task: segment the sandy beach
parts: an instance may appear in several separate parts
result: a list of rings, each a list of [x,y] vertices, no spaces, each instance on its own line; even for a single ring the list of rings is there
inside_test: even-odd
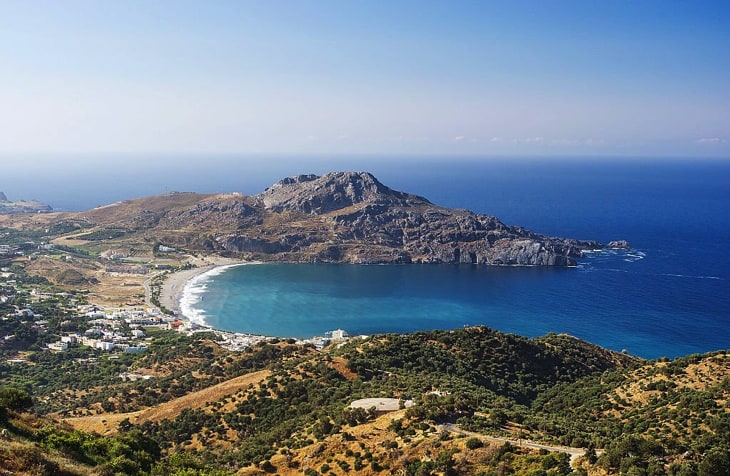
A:
[[[168,309],[173,310],[180,318],[186,318],[181,314],[180,303],[180,299],[186,285],[192,279],[217,267],[245,263],[241,261],[219,257],[210,257],[196,263],[198,267],[169,274],[165,280],[162,286],[159,299],[161,305]]]

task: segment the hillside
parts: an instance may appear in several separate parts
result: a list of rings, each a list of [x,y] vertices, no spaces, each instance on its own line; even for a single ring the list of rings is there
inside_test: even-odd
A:
[[[655,455],[670,461],[686,459],[697,462],[714,448],[726,448],[730,438],[730,355],[726,351],[701,355],[693,355],[669,361],[648,362],[626,374],[609,373],[598,379],[586,379],[562,386],[557,386],[539,397],[533,404],[541,421],[556,421],[570,418],[577,429],[574,436],[590,438],[600,446],[611,447],[623,442],[633,435],[650,436],[658,446],[654,447]]]
[[[57,217],[57,224],[63,223],[70,232],[56,237],[56,243],[81,247],[93,252],[101,252],[110,246],[135,255],[151,252],[153,245],[159,243],[193,253],[212,253],[233,257],[273,261],[373,263],[469,263],[489,265],[571,266],[582,250],[605,247],[598,242],[547,237],[516,226],[506,225],[494,216],[440,207],[421,197],[390,189],[368,173],[338,172],[322,176],[306,175],[284,179],[258,195],[248,196],[237,194],[215,195],[180,193],[130,200],[75,214],[62,214]],[[610,246],[628,246],[622,242],[612,242]]]
[[[602,247],[599,243],[545,237],[481,214],[438,207],[424,198],[390,189],[365,172],[286,178],[257,196],[176,193],[126,201],[79,213],[1,215],[0,228],[5,237],[0,314],[0,437],[6,440],[0,451],[0,470],[17,474],[150,475],[315,474],[482,474],[558,475],[567,474],[725,474],[730,464],[730,361],[726,352],[649,362],[562,334],[529,339],[480,327],[348,339],[318,351],[312,345],[271,339],[234,352],[222,347],[219,332],[178,333],[144,325],[142,353],[108,352],[78,342],[59,352],[46,349],[63,335],[91,330],[96,303],[125,304],[128,312],[142,306],[146,288],[153,304],[167,270],[211,265],[218,256],[296,261],[373,262],[433,262],[565,266],[584,248]],[[390,413],[349,406],[353,401],[372,397],[396,399],[404,407]],[[132,323],[117,318],[111,326],[121,337],[132,332]]]
[[[567,453],[521,447],[532,441],[572,448],[574,466],[592,474],[721,474],[701,471],[728,457],[730,359],[723,352],[668,361],[648,362],[600,348],[569,336],[552,334],[532,340],[479,327],[452,331],[421,332],[410,335],[381,335],[351,341],[316,353],[311,347],[273,341],[234,354],[219,348],[209,333],[186,336],[159,331],[147,354],[78,365],[78,354],[32,357],[33,365],[5,370],[3,383],[24,381],[32,390],[36,414],[55,415],[57,424],[32,423],[32,417],[13,416],[4,424],[14,445],[0,452],[0,459],[8,467],[19,468],[18,455],[30,452],[53,468],[65,457],[70,474],[115,474],[101,471],[124,466],[94,449],[121,445],[119,456],[144,440],[146,456],[122,474],[162,474],[188,467],[188,474],[333,474],[494,474],[569,473]],[[380,415],[366,409],[347,409],[351,401],[367,397],[390,397],[414,400],[414,407]],[[149,380],[124,381],[115,376],[122,371],[153,376]],[[63,377],[76,372],[89,377],[70,381]]]

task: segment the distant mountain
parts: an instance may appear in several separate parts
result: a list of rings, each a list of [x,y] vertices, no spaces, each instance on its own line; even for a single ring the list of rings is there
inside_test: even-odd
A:
[[[51,206],[38,201],[24,201],[24,200],[13,202],[9,201],[4,193],[0,191],[0,214],[28,213],[47,212],[53,211]]]
[[[64,214],[64,219],[83,219],[89,232],[75,238],[91,242],[110,239],[138,250],[151,242],[160,242],[180,249],[272,261],[372,263],[467,263],[489,265],[572,266],[583,250],[607,247],[599,242],[550,237],[505,224],[495,217],[463,210],[454,210],[435,205],[425,198],[391,189],[366,172],[334,172],[323,176],[303,175],[283,179],[258,195],[248,196],[237,194],[211,195],[176,193],[121,202],[74,215]]]

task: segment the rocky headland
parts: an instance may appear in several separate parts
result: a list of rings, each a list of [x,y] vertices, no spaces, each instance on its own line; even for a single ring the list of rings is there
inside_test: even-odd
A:
[[[48,205],[35,200],[29,201],[24,200],[12,202],[8,200],[6,195],[2,192],[0,192],[0,214],[30,213],[47,212],[51,212],[53,208]]]
[[[122,202],[74,215],[86,221],[84,228],[94,228],[94,233],[75,235],[77,240],[93,241],[105,236],[104,246],[108,246],[110,236],[115,243],[137,249],[145,243],[155,242],[192,252],[211,253],[231,258],[270,261],[344,263],[462,263],[509,266],[572,266],[585,250],[630,246],[624,241],[615,241],[606,245],[596,241],[549,237],[518,226],[506,225],[494,216],[438,206],[422,197],[391,189],[366,172],[335,172],[321,176],[307,175],[285,178],[258,195],[248,196],[239,194],[209,195],[177,193]]]

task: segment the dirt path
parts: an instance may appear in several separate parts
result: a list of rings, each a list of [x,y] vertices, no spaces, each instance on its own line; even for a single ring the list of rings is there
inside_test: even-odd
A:
[[[263,370],[244,375],[183,396],[150,408],[138,411],[126,413],[114,413],[81,417],[66,418],[61,420],[76,429],[101,434],[110,434],[115,433],[120,422],[127,419],[135,425],[149,421],[160,421],[166,419],[173,419],[185,409],[192,409],[203,408],[207,402],[214,402],[233,394],[251,384],[258,384],[272,373],[268,370]]]
[[[548,451],[566,453],[570,455],[571,467],[576,459],[581,456],[585,455],[587,449],[562,446],[554,446],[542,444],[528,440],[522,439],[514,439],[494,437],[461,429],[457,424],[444,424],[439,426],[440,429],[466,436],[479,438],[484,441],[499,443],[509,443],[514,446],[531,449],[543,449]],[[597,450],[596,452],[599,456],[603,450]]]

